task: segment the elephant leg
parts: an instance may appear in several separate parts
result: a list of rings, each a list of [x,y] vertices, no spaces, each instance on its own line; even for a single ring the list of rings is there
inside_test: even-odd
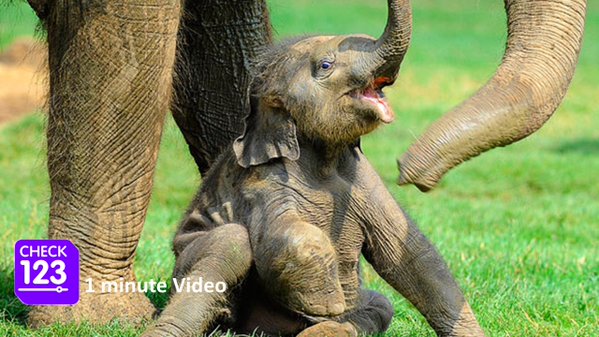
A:
[[[50,239],[69,239],[79,248],[81,281],[91,278],[95,284],[105,281],[135,281],[133,266],[136,248],[143,226],[152,186],[152,181],[165,114],[168,105],[180,12],[180,2],[175,0],[141,0],[137,1],[56,1],[40,16],[47,31],[49,54],[49,110],[47,134],[48,164],[51,191],[48,235]],[[151,317],[154,308],[146,297],[139,293],[103,294],[82,292],[80,302],[72,307],[35,307],[30,312],[29,321],[32,326],[81,321],[104,323],[114,318],[135,323]]]
[[[144,337],[155,336],[194,336],[207,333],[218,319],[226,318],[231,314],[230,291],[237,286],[247,275],[252,264],[252,254],[247,230],[242,226],[235,224],[226,224],[205,232],[198,232],[197,235],[179,255],[177,259],[173,278],[179,280],[197,281],[201,278],[205,284],[209,282],[223,282],[226,286],[226,292],[189,292],[184,288],[182,292],[175,289],[170,301],[155,324],[143,335]]]
[[[174,83],[173,116],[184,136],[201,173],[205,173],[224,147],[243,132],[243,117],[249,112],[249,103],[248,90],[251,78],[249,72],[250,62],[263,47],[271,43],[271,27],[265,0],[237,0],[227,1],[205,0],[203,1],[185,1],[184,13],[179,31]]]
[[[363,289],[361,291],[360,303],[357,308],[353,311],[343,316],[340,320],[342,322],[349,322],[355,327],[360,334],[369,335],[382,333],[386,331],[392,320],[394,313],[394,308],[387,298],[380,294],[374,291]]]
[[[460,288],[440,254],[421,232],[410,218],[397,204],[380,179],[370,193],[372,205],[379,205],[379,209],[363,211],[368,221],[365,226],[366,239],[362,251],[364,256],[378,274],[418,309],[439,336],[485,336]]]
[[[324,321],[311,326],[301,332],[297,337],[340,336],[345,336],[350,337],[359,335],[371,335],[384,333],[390,325],[394,313],[394,309],[389,300],[381,294],[370,290],[362,289],[360,295],[360,302],[356,309],[337,318],[333,321]]]
[[[336,251],[327,235],[320,228],[300,220],[293,215],[284,215],[265,227],[254,230],[262,235],[254,235],[255,239],[252,243],[254,251],[256,269],[268,292],[291,310],[317,316],[332,316],[342,314],[345,309],[345,298],[339,278],[337,256]]]

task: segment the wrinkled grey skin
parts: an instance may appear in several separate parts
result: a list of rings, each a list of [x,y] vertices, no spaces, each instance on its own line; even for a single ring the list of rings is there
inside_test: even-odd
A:
[[[50,80],[48,131],[48,166],[51,186],[49,238],[73,240],[81,252],[81,280],[91,277],[98,281],[123,279],[135,281],[132,267],[149,200],[164,115],[172,98],[172,109],[201,172],[206,172],[225,145],[242,131],[242,118],[248,109],[247,88],[249,84],[248,64],[262,45],[268,45],[272,36],[264,0],[148,1],[67,1],[29,0],[48,33]],[[509,34],[506,56],[497,74],[481,92],[436,124],[401,160],[400,183],[414,183],[423,190],[430,189],[445,172],[461,162],[495,146],[504,146],[537,130],[558,105],[566,90],[576,63],[583,29],[586,1],[577,0],[564,4],[558,0],[506,0]],[[136,323],[150,317],[155,309],[142,294],[83,295],[76,307],[38,307],[31,311],[29,321],[32,326],[86,320],[96,323],[105,323],[114,318]],[[205,263],[209,270],[225,269],[222,274],[231,284],[242,274],[237,270],[227,275],[227,264]],[[248,241],[243,239],[244,228],[220,226],[233,232],[241,251]],[[222,299],[214,298],[192,303],[212,308]],[[218,254],[218,240],[206,239]],[[247,255],[240,254],[226,261],[247,260]],[[197,258],[210,260],[210,250]]]
[[[245,131],[212,167],[178,231],[173,244],[177,259],[174,275],[179,278],[191,275],[228,282],[229,287],[239,287],[241,291],[225,294],[216,300],[204,294],[176,294],[149,335],[183,335],[209,331],[214,324],[240,332],[261,331],[273,334],[297,334],[301,336],[348,335],[383,332],[391,321],[392,309],[384,296],[359,288],[358,258],[362,253],[385,280],[413,303],[440,336],[479,336],[484,334],[442,259],[395,202],[357,146],[359,137],[394,119],[377,95],[374,101],[366,98],[394,81],[408,41],[410,21],[406,3],[390,2],[390,17],[385,34],[377,41],[363,36],[315,37],[292,42],[270,52],[260,64],[252,92],[254,103]],[[233,251],[246,257],[225,261],[213,269],[207,269],[205,260],[212,256],[229,256]],[[223,239],[223,227],[231,229],[233,246],[206,249],[207,243]],[[512,9],[519,5],[507,2],[511,31],[521,13]],[[578,51],[575,47],[566,55],[575,59]],[[509,121],[513,127],[524,120],[515,118]],[[567,84],[572,74],[562,74],[563,80]],[[486,94],[473,99],[497,99]],[[488,129],[487,140],[498,136]],[[218,303],[211,308],[203,303]],[[509,45],[517,34],[511,33]]]
[[[133,264],[151,193],[153,175],[165,116],[170,107],[201,172],[205,172],[224,147],[243,131],[243,117],[248,111],[249,62],[263,46],[270,44],[271,32],[265,0],[206,0],[200,1],[154,0],[125,1],[115,0],[74,0],[70,1],[30,0],[46,31],[49,53],[49,108],[47,133],[48,165],[51,191],[48,236],[52,239],[69,239],[78,247],[81,257],[80,280],[92,278],[95,284],[105,281],[134,281]],[[50,324],[87,321],[103,325],[113,319],[138,324],[151,319],[156,310],[145,295],[140,293],[114,293],[98,295],[82,292],[80,302],[74,307],[34,307],[29,314],[29,324],[34,327]],[[226,47],[213,41],[229,41]]]
[[[394,309],[383,295],[360,288],[359,259],[361,253],[385,280],[414,304],[440,336],[479,336],[483,334],[468,304],[439,254],[396,203],[357,145],[361,136],[393,120],[393,114],[381,96],[382,87],[394,81],[408,43],[411,18],[408,4],[390,0],[391,13],[385,34],[378,40],[363,36],[321,36],[294,40],[268,51],[258,63],[252,90],[252,111],[247,119],[245,132],[227,149],[207,174],[174,239],[174,249],[177,259],[174,276],[180,279],[188,277],[225,282],[237,291],[225,294],[174,293],[172,300],[147,336],[182,336],[208,332],[216,325],[243,333],[258,331],[273,335],[328,336],[352,336],[385,332],[392,318]]]
[[[473,96],[459,105],[436,122],[420,137],[398,161],[400,171],[399,184],[413,184],[423,191],[431,190],[447,171],[467,160],[495,147],[508,145],[526,137],[536,131],[550,118],[565,96],[577,64],[582,41],[586,11],[586,0],[563,1],[559,0],[504,0],[508,17],[508,38],[506,52],[499,68],[493,78]]]

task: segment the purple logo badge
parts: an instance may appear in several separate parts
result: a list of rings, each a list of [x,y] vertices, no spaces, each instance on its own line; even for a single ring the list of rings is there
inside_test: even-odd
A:
[[[20,240],[15,245],[14,284],[14,292],[21,302],[27,305],[75,305],[79,300],[79,251],[69,240]]]

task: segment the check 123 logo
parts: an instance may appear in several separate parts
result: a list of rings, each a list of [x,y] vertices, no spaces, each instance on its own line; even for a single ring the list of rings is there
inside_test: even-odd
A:
[[[15,244],[14,287],[15,294],[21,302],[27,305],[75,305],[79,300],[79,251],[69,240],[20,240]]]

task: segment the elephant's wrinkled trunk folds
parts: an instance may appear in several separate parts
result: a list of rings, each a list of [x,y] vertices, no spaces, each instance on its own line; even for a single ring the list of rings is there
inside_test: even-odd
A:
[[[399,184],[415,184],[422,192],[433,188],[445,173],[455,166],[492,148],[507,145],[526,137],[541,127],[554,112],[564,97],[576,67],[582,39],[586,10],[586,0],[505,0],[508,23],[508,37],[506,51],[502,62],[493,78],[473,96],[458,106],[430,127],[426,132],[404,155],[398,163],[400,171]]]
[[[394,80],[399,70],[400,65],[409,46],[412,28],[412,12],[409,0],[388,0],[388,17],[386,26],[383,34],[376,42],[373,47],[365,56],[369,64],[368,71],[372,73],[372,68],[377,70],[373,73],[378,77],[385,77],[392,81]]]

